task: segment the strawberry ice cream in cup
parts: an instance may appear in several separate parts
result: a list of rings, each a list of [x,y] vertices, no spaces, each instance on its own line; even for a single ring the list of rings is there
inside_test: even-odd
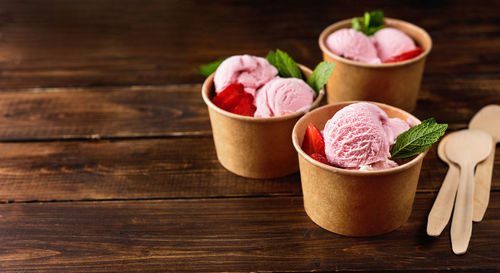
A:
[[[331,51],[339,56],[343,56],[347,58],[365,63],[377,64],[382,63],[377,54],[377,50],[374,45],[372,41],[365,35],[357,30],[345,28],[346,29],[341,29],[335,32],[335,35],[329,35],[327,38],[326,43]]]
[[[392,27],[387,27],[380,30],[373,34],[372,41],[374,45],[377,50],[377,54],[381,61],[382,62],[387,62],[393,58],[402,54],[406,52],[410,52],[417,48],[413,40],[407,35],[402,31]]]
[[[383,21],[383,27],[372,34],[368,35],[360,31],[351,28],[353,20],[349,19],[338,22],[329,26],[319,35],[319,46],[323,53],[323,60],[336,63],[336,67],[327,83],[327,99],[330,104],[342,101],[358,100],[377,101],[395,106],[407,111],[413,111],[416,106],[417,99],[425,64],[425,60],[432,47],[432,40],[426,31],[416,25],[403,21],[385,17]]]
[[[278,70],[264,58],[247,55],[238,55],[229,58],[222,62],[217,70],[205,80],[202,89],[202,97],[208,108],[217,157],[222,166],[231,172],[244,177],[259,179],[281,177],[298,171],[298,160],[290,138],[293,127],[299,118],[311,109],[317,107],[324,95],[323,89],[317,93],[303,80],[296,78],[283,78],[278,75]],[[228,88],[239,88],[243,98],[240,102],[252,97],[253,104],[234,104],[239,93],[224,95]],[[313,73],[306,67],[298,65],[302,74],[307,78]]]
[[[427,150],[402,162],[390,160],[389,147],[393,145],[397,136],[412,126],[421,123],[418,119],[407,112],[398,108],[381,103],[348,101],[327,105],[316,109],[303,116],[294,127],[292,135],[293,144],[298,154],[305,210],[311,220],[323,228],[335,233],[348,236],[373,236],[393,231],[406,222],[410,215],[420,173],[421,166]],[[308,138],[312,126],[318,130],[313,135],[324,136],[324,142]],[[314,145],[322,145],[323,153],[310,155]]]
[[[255,102],[256,104],[256,111],[254,115],[256,117],[265,117],[282,116],[297,112],[302,112],[304,113],[309,111],[314,100],[314,92],[311,87],[307,85],[304,81],[296,78],[281,78],[277,77],[264,85],[257,95]]]
[[[325,156],[332,165],[342,167],[348,169],[384,169],[399,166],[396,162],[390,159],[390,148],[394,143],[395,139],[403,132],[408,130],[410,126],[407,122],[398,118],[389,118],[386,113],[374,104],[366,103],[356,103],[345,107],[336,113],[325,125],[323,134],[325,143]]]
[[[229,85],[235,83],[242,83],[245,91],[255,97],[257,89],[261,87],[266,83],[278,75],[278,70],[268,62],[265,58],[248,55],[236,55],[228,58],[218,67],[217,72],[214,76],[215,93],[219,93]]]

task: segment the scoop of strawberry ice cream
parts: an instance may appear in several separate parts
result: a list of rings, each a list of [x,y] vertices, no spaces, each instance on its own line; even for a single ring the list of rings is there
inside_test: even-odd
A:
[[[327,37],[326,41],[326,45],[334,54],[350,59],[366,63],[373,63],[371,64],[381,63],[380,59],[377,56],[377,51],[372,42],[368,37],[361,32],[353,29],[341,29],[334,32]]]
[[[243,84],[245,91],[255,96],[256,90],[272,79],[278,74],[278,70],[264,58],[250,55],[236,55],[228,58],[221,63],[217,69],[214,76],[215,92],[218,93],[225,89],[229,85],[233,83],[239,83]]]
[[[397,118],[389,118],[385,112],[376,105],[368,103],[356,103],[345,107],[337,112],[326,124],[323,132],[325,143],[325,151],[328,161],[334,165],[342,168],[369,170],[383,169],[397,166],[397,163],[389,159],[390,155],[390,148],[394,143],[397,136],[411,127],[406,122]]]
[[[283,78],[278,77],[265,84],[259,91],[258,89],[255,101],[256,107],[255,117],[267,117],[280,116],[296,112],[308,112],[313,102],[315,94],[313,89],[306,83],[303,80],[295,78]]]
[[[387,27],[377,31],[372,37],[373,44],[376,48],[378,53],[378,57],[384,62],[391,57],[399,55],[405,52],[407,52],[416,48],[414,41],[405,33],[397,29],[389,27]]]

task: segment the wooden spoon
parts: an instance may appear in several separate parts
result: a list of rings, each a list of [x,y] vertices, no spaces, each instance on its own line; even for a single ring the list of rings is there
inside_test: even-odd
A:
[[[475,181],[474,204],[473,209],[473,221],[480,222],[483,218],[489,202],[490,191],[495,155],[496,143],[500,143],[500,105],[489,105],[482,108],[471,120],[469,124],[469,128],[482,130],[490,134],[493,139],[493,147],[492,151],[486,160],[482,162],[477,166],[474,179]]]
[[[453,252],[456,254],[464,254],[468,246],[472,230],[472,219],[473,201],[474,185],[473,174],[475,165],[486,158],[490,154],[492,147],[492,139],[489,134],[480,130],[470,129],[459,131],[449,137],[445,146],[445,151],[447,156],[450,161],[454,162],[460,166],[460,176],[458,189],[455,203],[451,229],[451,239]]]
[[[448,138],[455,133],[451,133],[442,138],[438,146],[438,154],[439,158],[449,165],[448,171],[443,181],[439,192],[436,198],[428,217],[427,232],[428,236],[439,236],[448,223],[452,212],[456,194],[459,183],[459,173],[460,175],[459,167],[448,159],[445,152],[445,146]]]

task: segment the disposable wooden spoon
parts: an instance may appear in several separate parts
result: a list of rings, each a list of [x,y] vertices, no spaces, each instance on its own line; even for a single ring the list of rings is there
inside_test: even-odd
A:
[[[459,169],[457,165],[449,160],[445,152],[445,146],[448,138],[455,133],[451,133],[442,138],[438,146],[438,154],[439,158],[449,165],[448,171],[443,181],[439,192],[436,198],[428,217],[427,232],[428,236],[439,236],[448,223],[452,212],[456,194],[459,183]]]
[[[493,139],[493,147],[492,151],[485,161],[482,162],[477,166],[474,179],[475,181],[474,204],[473,209],[473,221],[480,222],[483,218],[489,202],[490,191],[495,155],[496,143],[500,142],[500,105],[489,105],[482,108],[471,120],[469,124],[469,128],[482,130],[490,134]]]
[[[455,203],[451,229],[451,239],[453,252],[456,254],[465,254],[469,243],[472,230],[472,221],[473,199],[474,184],[473,175],[475,165],[486,158],[490,154],[492,147],[492,137],[487,133],[480,130],[469,129],[459,131],[449,137],[445,146],[445,151],[447,156],[450,161],[454,162],[460,166],[460,176],[458,189]]]

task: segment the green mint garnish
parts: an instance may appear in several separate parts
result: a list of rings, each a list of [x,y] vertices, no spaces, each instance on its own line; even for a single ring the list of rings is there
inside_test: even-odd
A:
[[[226,58],[221,58],[216,61],[209,63],[210,64],[201,65],[198,70],[198,73],[203,76],[206,77],[210,76],[210,75],[216,71],[219,66],[225,59]]]
[[[296,78],[303,79],[302,74],[299,67],[297,66],[295,61],[285,52],[278,49],[275,51],[270,50],[266,57],[269,63],[277,68],[281,77],[286,78],[292,77]],[[307,81],[308,85],[315,91],[316,95],[318,95],[320,91],[326,83],[332,72],[335,65],[329,62],[322,62],[317,65],[313,72]]]
[[[424,121],[420,124],[411,128],[397,137],[394,145],[391,150],[391,159],[397,159],[408,158],[421,153],[428,149],[433,144],[438,141],[440,137],[444,134],[448,126],[447,124],[437,124],[434,118],[431,118]]]
[[[372,35],[377,31],[383,28],[383,21],[384,15],[382,11],[373,11],[371,12],[365,12],[364,17],[356,17],[352,19],[352,28],[356,30],[360,31],[367,35]]]
[[[278,71],[280,76],[284,78],[288,78],[292,77],[302,79],[302,74],[299,68],[293,59],[285,52],[278,49],[277,48],[276,52],[271,51],[267,54],[266,58],[269,62],[271,64],[276,67]]]
[[[316,92],[316,96],[318,96],[320,91],[326,83],[328,79],[332,73],[335,66],[335,64],[330,62],[325,62],[325,61],[318,64],[311,75],[308,79],[307,82],[310,87]]]
[[[276,54],[273,50],[269,51],[266,57],[266,58],[270,64],[277,68],[278,70],[278,65],[276,61]]]

